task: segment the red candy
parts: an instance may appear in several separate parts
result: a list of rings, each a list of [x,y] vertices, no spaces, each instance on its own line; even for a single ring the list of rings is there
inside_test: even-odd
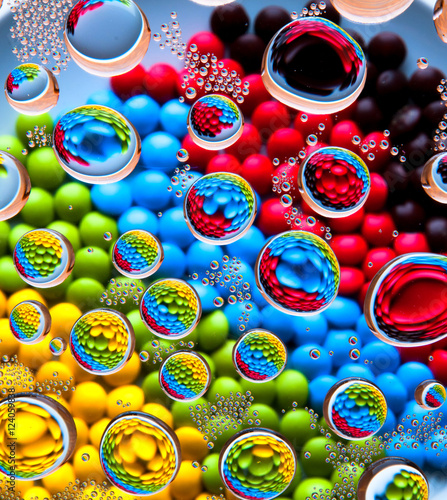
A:
[[[330,144],[333,146],[345,148],[358,154],[358,145],[353,144],[353,137],[356,136],[362,138],[362,132],[354,121],[346,120],[338,123],[333,127],[330,136]]]
[[[211,159],[217,155],[217,152],[215,151],[205,149],[197,145],[188,134],[184,138],[182,142],[182,147],[188,151],[189,156],[188,163],[193,167],[197,167],[204,172],[206,168]]]
[[[365,277],[363,272],[357,268],[353,267],[343,267],[343,265],[340,269],[340,277],[339,294],[344,296],[345,295],[353,295],[359,293],[365,281]]]
[[[295,118],[294,123],[294,128],[300,132],[306,139],[310,134],[315,134],[320,142],[326,142],[329,140],[333,124],[332,115],[316,115],[305,113],[299,112]],[[324,124],[324,130],[319,130],[319,125]],[[308,117],[304,122],[303,117]]]
[[[362,263],[368,251],[368,246],[364,238],[359,235],[352,234],[354,235],[337,235],[333,237],[330,243],[333,250],[336,255],[340,265],[357,265]]]
[[[133,96],[144,94],[147,93],[144,84],[146,76],[146,70],[140,64],[125,74],[114,76],[110,79],[110,84],[114,93],[124,101]]]
[[[301,134],[296,130],[288,128],[283,128],[274,132],[267,143],[267,154],[272,159],[277,158],[281,161],[286,160],[291,157],[297,157],[300,151],[304,146],[304,140]]]
[[[387,213],[381,213],[379,214],[366,214],[363,221],[361,230],[362,234],[370,244],[377,246],[383,246],[387,245],[392,241],[394,237],[393,233],[396,229],[392,217]]]
[[[265,235],[269,236],[289,230],[290,228],[286,221],[285,214],[288,213],[289,209],[283,206],[280,202],[278,198],[273,198],[263,202],[260,210],[258,222],[258,226]]]
[[[238,74],[241,79],[245,76],[245,72],[241,64],[238,62],[232,59],[228,58],[225,58],[218,61],[223,64],[223,68],[224,68],[230,73],[235,70]]]
[[[243,161],[249,156],[253,154],[259,153],[262,145],[261,138],[258,131],[256,127],[251,124],[245,123],[241,137],[232,145],[226,148],[226,152],[235,156],[238,160]]]
[[[311,145],[307,145],[305,149],[305,153],[306,157],[308,156],[319,149],[329,146],[329,145],[323,142],[318,142],[315,144]]]
[[[424,233],[400,233],[395,239],[393,243],[393,247],[397,255],[402,255],[407,253],[418,252],[429,252],[430,250],[426,237]]]
[[[447,351],[438,349],[438,350],[433,351],[431,355],[433,359],[429,361],[428,365],[432,372],[435,379],[441,382],[442,384],[447,385]]]
[[[399,347],[397,348],[400,354],[402,364],[403,363],[414,361],[420,362],[427,363],[430,353],[431,353],[432,345],[426,345],[428,346],[406,347]]]
[[[365,203],[364,207],[367,212],[377,212],[381,211],[384,207],[387,200],[388,194],[388,185],[385,180],[382,176],[378,174],[373,172],[371,175],[371,189],[368,197]]]
[[[258,194],[263,195],[268,193],[272,188],[273,164],[269,158],[260,154],[255,154],[247,157],[242,164],[241,174],[250,184]]]
[[[249,91],[248,95],[244,96],[244,100],[239,106],[245,117],[250,116],[258,105],[265,101],[269,101],[271,98],[270,94],[267,91],[262,80],[262,77],[258,74],[252,74],[243,78],[241,88],[243,88],[245,82],[249,82]]]
[[[346,217],[332,219],[330,222],[330,226],[333,233],[350,233],[354,231],[359,228],[362,223],[364,216],[364,211],[363,207],[353,214]]]
[[[371,280],[380,269],[387,263],[391,260],[396,257],[395,253],[392,249],[388,248],[376,248],[369,251],[364,259],[362,268],[367,280]]]
[[[252,123],[258,130],[262,140],[265,141],[270,137],[272,133],[279,129],[284,128],[289,126],[291,122],[290,114],[286,106],[277,101],[266,101],[257,106],[252,115]]]
[[[391,148],[389,139],[381,132],[372,132],[364,138],[360,145],[360,152],[359,154],[365,162],[370,171],[378,171],[382,169],[391,158],[391,154],[390,152]],[[374,159],[370,160],[367,156],[371,154],[374,154]],[[368,148],[365,152],[361,146],[367,146]]]
[[[187,47],[188,52],[192,44],[195,44],[197,47],[197,52],[203,55],[208,55],[206,54],[215,55],[220,61],[224,56],[225,47],[223,43],[217,36],[210,32],[202,31],[192,36],[188,42]]]
[[[162,104],[172,99],[178,95],[177,90],[177,83],[178,75],[176,69],[169,65],[164,63],[156,63],[147,70],[143,83],[147,93],[161,104]]]
[[[199,86],[197,83],[196,77],[185,80],[184,76],[189,74],[189,71],[186,69],[182,69],[179,73],[177,77],[177,90],[178,94],[184,98],[187,104],[192,104],[196,100],[204,95],[205,93],[204,87]],[[186,92],[189,87],[195,89],[195,93],[194,97],[188,97]],[[182,87],[184,84],[184,88]]]
[[[221,154],[213,157],[209,162],[206,169],[206,173],[227,172],[241,174],[241,165],[237,158],[232,155],[228,154]]]

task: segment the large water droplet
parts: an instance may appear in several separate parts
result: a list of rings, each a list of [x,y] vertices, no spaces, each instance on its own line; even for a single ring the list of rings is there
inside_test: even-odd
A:
[[[412,4],[413,0],[332,0],[332,4],[343,17],[357,23],[368,24],[373,24],[386,22],[396,17],[402,13]]]
[[[12,155],[4,151],[0,151],[0,221],[8,220],[19,213],[28,200],[31,188],[31,182],[27,171],[23,165]]]

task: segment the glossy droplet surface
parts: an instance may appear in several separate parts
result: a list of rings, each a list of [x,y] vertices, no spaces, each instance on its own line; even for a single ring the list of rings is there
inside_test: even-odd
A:
[[[53,148],[59,162],[64,170],[76,179],[93,184],[100,184],[113,182],[123,179],[132,172],[138,162],[141,151],[141,142],[138,134],[131,123],[124,116],[110,108],[98,105],[86,105],[74,109],[62,116],[56,125],[53,134]]]
[[[447,9],[445,5],[445,0],[437,0],[434,6],[433,17],[434,24],[439,37],[445,43],[447,43]]]
[[[366,320],[369,327],[380,339],[387,343],[399,346],[410,346],[430,344],[447,336],[447,257],[441,255],[428,253],[410,253],[396,258],[387,263],[376,275],[370,283],[364,303],[364,311]]]
[[[335,147],[324,147],[312,153],[301,165],[298,174],[298,185],[304,200],[316,212],[326,217],[343,217],[353,214],[363,206],[369,194],[371,182],[368,168],[360,157],[346,149]]]
[[[340,270],[338,262],[332,250],[324,240],[310,232],[300,231],[289,231],[273,237],[263,248],[258,257],[255,268],[256,283],[261,293],[268,302],[278,309],[289,314],[302,315],[319,312],[327,308],[337,295],[340,279]]]
[[[208,364],[202,356],[194,352],[188,351],[177,351],[166,358],[160,368],[159,375],[159,383],[164,392],[172,399],[179,401],[192,401],[204,395],[211,383],[211,372]]]
[[[148,48],[150,40],[150,28],[146,17],[140,8],[131,0],[81,0],[72,7],[67,17],[64,34],[64,39],[71,57],[84,70],[99,76],[112,76],[126,73],[136,66],[143,58]]]
[[[196,238],[207,243],[223,245],[233,242],[243,236],[253,223],[256,215],[257,207],[255,194],[249,183],[237,174],[219,172],[203,176],[196,180],[186,194],[184,202],[184,215],[189,228]]]
[[[440,203],[447,204],[447,153],[443,152],[429,159],[424,166],[421,176],[421,182],[425,191],[431,198]]]
[[[274,379],[284,370],[287,360],[287,350],[281,339],[272,333],[265,330],[251,330],[240,337],[234,346],[233,351],[233,363],[237,372],[245,379],[254,382],[266,382]]]
[[[18,214],[28,200],[31,188],[31,182],[26,168],[12,155],[4,151],[0,151],[0,182],[1,186],[0,193],[0,221],[8,220]]]
[[[21,113],[28,115],[38,115],[49,111],[57,104],[59,96],[59,89],[56,77],[48,69],[43,66],[36,64],[27,63],[16,67],[8,76],[5,85],[5,94],[8,102],[12,108]]]
[[[414,396],[417,403],[423,408],[427,410],[437,409],[441,407],[445,402],[446,398],[446,390],[444,386],[439,382],[435,380],[426,380],[418,385],[415,390]]]
[[[353,38],[337,25],[323,18],[302,18],[288,24],[276,33],[265,50],[262,66],[262,78],[265,86],[272,96],[285,104],[301,111],[317,114],[334,113],[343,109],[353,103],[363,89],[366,79],[366,58],[361,48]]]
[[[46,306],[40,302],[31,300],[22,302],[16,305],[11,312],[9,319],[9,323],[11,332],[18,341],[27,344],[32,344],[40,342],[48,333],[51,327],[51,316]]]
[[[18,241],[15,247],[13,257],[14,265],[18,273],[23,280],[30,285],[41,288],[46,288],[55,286],[61,283],[68,277],[72,270],[74,265],[74,252],[71,243],[61,234],[53,230],[45,229],[37,229],[25,233]]]
[[[365,439],[372,436],[378,432],[386,420],[387,410],[386,400],[381,390],[374,384],[366,380],[359,378],[348,378],[340,381],[331,388],[326,395],[323,408],[325,421],[330,428],[339,436],[348,440]]]
[[[384,23],[396,17],[402,13],[412,4],[413,0],[377,0],[373,1],[367,0],[332,0],[332,4],[343,17],[357,23],[368,24]]]

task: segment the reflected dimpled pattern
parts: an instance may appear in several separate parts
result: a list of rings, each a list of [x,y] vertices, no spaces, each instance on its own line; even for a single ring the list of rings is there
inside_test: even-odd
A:
[[[245,500],[267,500],[277,497],[287,488],[294,478],[296,467],[296,458],[293,448],[287,440],[278,434],[266,429],[248,429],[233,436],[222,449],[219,460],[219,470],[222,480],[227,488],[236,496]]]
[[[15,247],[13,256],[15,268],[22,279],[27,283],[33,286],[44,288],[56,286],[64,281],[71,272],[74,265],[74,251],[69,241],[62,235],[54,230],[44,229],[36,229],[26,233],[20,238]]]
[[[134,352],[135,340],[133,328],[127,317],[116,311],[109,309],[98,309],[86,313],[77,320],[70,333],[70,348],[73,356],[80,366],[88,372],[100,375],[106,375],[119,371],[129,360]]]
[[[149,330],[157,336],[170,339],[175,338],[181,338],[187,335],[195,328],[201,317],[201,305],[199,297],[193,287],[184,281],[179,279],[162,279],[151,284],[145,292],[142,298],[140,306],[140,314],[143,321]]]
[[[447,153],[444,152],[434,156],[428,160],[424,166],[421,176],[422,185],[425,191],[431,198],[440,203],[447,204]]]
[[[120,180],[130,174],[138,162],[141,151],[141,143],[139,135],[129,121],[119,113],[108,107],[97,105],[86,105],[74,109],[62,116],[56,125],[53,134],[53,147],[60,164],[70,175],[77,179],[88,183],[97,184],[108,183]]]
[[[272,380],[278,376],[283,370],[287,361],[287,351],[285,346],[281,340],[275,335],[270,332],[263,330],[252,330],[241,336],[238,340],[233,349],[233,362],[236,369],[241,376],[246,379],[253,382],[264,382]]]
[[[349,440],[365,439],[372,436],[378,432],[386,420],[387,410],[386,400],[383,394],[376,385],[366,380],[359,378],[347,378],[335,384],[328,392],[325,398],[323,407],[325,420],[329,427],[339,436]]]
[[[309,18],[293,21],[279,30],[266,48],[262,64],[262,78],[266,88],[272,96],[285,104],[301,111],[316,114],[334,113],[347,107],[354,102],[361,92],[366,80],[366,58],[361,48],[355,40],[336,24],[323,18]]]
[[[309,156],[302,164],[298,174],[298,185],[304,200],[311,208],[321,215],[328,217],[344,217],[352,214],[361,208],[366,201],[370,190],[370,177],[368,169],[361,158],[347,149],[335,147],[323,147]]]
[[[206,175],[198,179],[189,189],[185,197],[184,206],[184,216],[191,231],[199,240],[213,244],[227,244],[237,240],[250,228],[255,219],[257,207],[255,194],[250,185],[241,177],[235,174],[220,172]]]
[[[28,200],[31,188],[31,182],[26,168],[12,155],[4,151],[0,151],[0,181],[1,185],[0,194],[0,221],[7,220],[17,215],[24,206]]]
[[[148,232],[143,230],[132,230],[123,234],[116,242],[113,249],[113,264],[118,271],[126,277],[142,279],[147,277],[156,272],[162,263],[164,255],[162,246],[160,242],[155,236]]]
[[[109,481],[117,487],[126,492],[133,495],[149,495],[159,492],[168,486],[177,474],[181,461],[180,445],[175,434],[169,427],[156,417],[140,412],[126,412],[113,419],[105,430],[100,443],[100,459],[102,467]]]
[[[444,386],[439,382],[435,380],[427,380],[418,385],[415,391],[415,399],[418,404],[423,408],[428,410],[440,408],[445,402],[446,398],[446,390]]]
[[[166,394],[174,400],[185,401],[191,401],[200,397],[207,391],[211,382],[211,374],[208,364],[203,357],[194,352],[188,351],[179,351],[167,357],[160,368],[159,375],[159,379],[160,385]]]
[[[340,278],[340,268],[334,253],[327,243],[320,237],[305,231],[288,231],[273,238],[264,246],[259,255],[256,264],[256,281],[259,289],[266,300],[278,309],[290,314],[301,315],[318,312],[328,307],[337,295]]]
[[[426,345],[441,339],[447,336],[445,327],[447,319],[447,257],[441,255],[428,253],[409,253],[391,260],[378,272],[369,285],[364,304],[365,317],[369,327],[381,340],[387,343],[399,346],[405,346]]]
[[[22,302],[16,305],[11,312],[9,319],[9,323],[11,332],[18,341],[27,344],[32,344],[40,342],[48,333],[51,327],[51,316],[46,306],[40,302],[31,300]]]

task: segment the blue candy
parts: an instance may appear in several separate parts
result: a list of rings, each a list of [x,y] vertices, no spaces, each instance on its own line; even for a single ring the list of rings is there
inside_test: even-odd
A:
[[[227,246],[227,250],[229,254],[238,256],[252,266],[254,265],[261,249],[265,243],[265,239],[261,231],[256,226],[252,226],[242,238]]]
[[[134,126],[142,138],[156,129],[159,121],[160,113],[160,108],[157,102],[147,95],[138,95],[128,99],[124,104],[122,108],[122,112]]]
[[[430,369],[425,365],[421,363],[417,362],[407,362],[399,367],[396,373],[399,378],[406,388],[407,390],[407,398],[414,398],[414,392],[416,388],[419,384],[425,380],[432,379],[433,375]]]
[[[236,304],[229,304],[224,307],[224,313],[228,320],[230,331],[230,335],[234,338],[238,337],[244,332],[239,329],[240,324],[245,324],[245,331],[251,330],[260,327],[261,323],[261,314],[258,307],[254,304],[252,304],[252,310],[249,311],[249,321],[241,323],[239,319],[244,311],[247,312],[245,302],[241,303],[237,302]]]
[[[424,456],[427,464],[434,468],[438,471],[444,471],[447,466],[447,455],[445,451],[441,452],[444,446],[445,442],[445,437],[438,432],[433,432],[425,444],[424,449]],[[442,498],[445,498],[445,492]]]
[[[96,208],[105,214],[115,216],[120,215],[128,209],[132,204],[132,196],[131,189],[128,183],[124,181],[120,181],[108,184],[95,184],[91,190],[91,198]]]
[[[156,211],[162,210],[170,204],[172,197],[171,193],[166,189],[171,185],[169,177],[162,172],[155,170],[150,170],[141,172],[132,178],[131,184],[132,194],[135,201],[140,206]]]
[[[356,326],[355,328],[364,345],[370,342],[377,340],[377,338],[372,332],[368,326],[366,322],[365,315],[364,317],[363,313],[357,321]]]
[[[393,346],[377,340],[366,345],[361,349],[361,359],[369,361],[371,369],[375,375],[386,372],[393,372],[400,366],[400,355],[397,349]]]
[[[159,222],[156,216],[150,211],[141,207],[131,207],[121,215],[118,221],[118,229],[121,234],[134,229],[140,229],[148,231],[157,236]]]
[[[406,459],[411,461],[420,467],[424,467],[425,460],[425,456],[424,445],[420,442],[416,440],[412,439],[405,439],[403,443],[400,440],[400,435],[392,438],[389,444],[390,445],[385,448],[386,456],[406,458]]]
[[[187,118],[189,111],[189,106],[178,101],[178,99],[173,99],[164,104],[161,109],[160,118],[162,129],[180,139],[182,139],[187,133]]]
[[[190,186],[199,178],[203,175],[198,172],[194,172],[188,171],[186,178],[186,185],[184,188],[179,184],[172,186],[172,203],[176,206],[183,206],[185,198],[185,195]],[[182,196],[176,196],[176,191],[180,191],[183,193]],[[190,180],[188,176],[193,176]],[[176,176],[180,179],[182,177]]]
[[[382,373],[377,378],[375,382],[385,395],[388,406],[394,413],[399,414],[404,410],[407,398],[407,392],[405,387],[397,376],[392,373]]]
[[[361,314],[360,308],[356,301],[346,298],[340,297],[336,297],[333,302],[323,313],[331,325],[339,329],[351,328],[355,327],[357,321]]]
[[[370,381],[374,382],[375,377],[371,370],[367,366],[356,363],[348,364],[343,366],[338,370],[336,375],[339,380],[346,378],[352,377],[356,377],[363,378]]]
[[[164,259],[158,271],[154,275],[154,279],[169,278],[183,278],[186,268],[186,258],[184,253],[177,245],[167,242],[163,242]]]
[[[314,411],[320,414],[322,413],[324,400],[327,393],[336,382],[338,381],[336,377],[329,375],[322,375],[313,379],[309,384],[310,405]]]
[[[90,105],[93,104],[106,106],[120,112],[122,107],[122,102],[111,90],[103,89],[104,90],[99,90],[92,93],[87,100],[86,104]]]
[[[221,248],[218,246],[199,241],[196,241],[190,245],[187,252],[187,267],[189,274],[196,273],[200,273],[210,269],[209,268],[211,261],[215,260],[220,263],[224,254]]]
[[[209,313],[213,312],[217,309],[213,302],[219,295],[220,290],[213,286],[205,286],[198,280],[189,280],[188,282],[192,285],[200,297],[202,309],[203,313]]]
[[[325,348],[328,352],[333,351],[332,359],[334,368],[338,368],[344,364],[353,362],[350,356],[350,351],[356,348],[361,349],[361,342],[358,338],[356,345],[351,345],[349,341],[351,337],[356,337],[356,332],[352,330],[330,330],[327,335],[324,345]]]
[[[154,169],[161,169],[171,175],[178,165],[178,161],[176,155],[181,146],[179,140],[175,137],[165,132],[155,132],[145,137],[142,142],[142,147],[141,158],[143,163],[147,168]]]
[[[321,345],[324,343],[328,329],[328,324],[324,314],[318,314],[316,315],[309,315],[305,317],[298,316],[294,316],[292,320],[292,327],[294,332],[296,345],[302,345],[314,342]]]
[[[271,305],[267,305],[262,311],[262,327],[267,330],[270,331],[280,337],[282,341],[287,342],[293,337],[292,322],[292,317],[278,310]]]
[[[384,423],[379,432],[382,436],[386,433],[391,434],[394,430],[395,432],[396,424],[396,417],[393,411],[388,407],[387,410],[387,414],[386,419]]]
[[[165,211],[159,221],[159,234],[162,242],[170,242],[175,244],[184,249],[188,247],[195,239],[194,235],[191,232],[184,218],[182,209],[178,207],[175,207]]]
[[[311,380],[320,375],[331,373],[332,365],[332,358],[324,348],[316,344],[306,344],[294,350],[290,358],[290,367],[303,373],[307,378]],[[313,359],[309,353],[314,349],[320,352],[318,359]]]

